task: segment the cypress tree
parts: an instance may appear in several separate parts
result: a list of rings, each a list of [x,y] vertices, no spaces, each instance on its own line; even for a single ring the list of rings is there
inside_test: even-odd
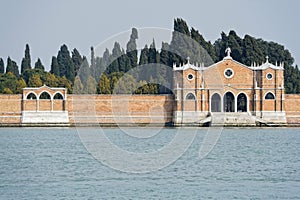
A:
[[[9,58],[8,56],[7,61],[6,73],[11,72],[17,77],[19,77],[19,70],[17,65],[15,61],[11,60],[10,56]]]
[[[95,48],[91,47],[91,58],[90,69],[90,73],[93,78],[96,78],[96,67],[95,54],[94,49]]]
[[[169,49],[169,44],[164,42],[162,42],[162,47],[160,53],[160,63],[164,65],[170,66],[171,68],[172,64],[172,61],[170,60]]]
[[[45,69],[39,57],[35,64],[35,67],[33,68],[38,69],[44,71]]]
[[[191,38],[195,40],[201,47],[205,49],[212,59],[213,61],[217,61],[217,57],[216,54],[215,49],[211,43],[206,41],[205,40],[201,34],[200,34],[198,30],[195,30],[193,27],[191,30]]]
[[[79,70],[78,74],[83,85],[84,87],[86,84],[86,82],[88,78],[91,74],[90,75],[90,70],[88,62],[86,57],[83,57],[83,62]]]
[[[2,58],[0,58],[0,74],[4,74],[4,63]]]
[[[147,64],[149,59],[148,60],[149,50],[147,45],[145,45],[145,46],[141,51],[139,62],[139,65]]]
[[[25,51],[25,56],[22,60],[21,65],[21,73],[23,74],[25,70],[30,69],[31,69],[31,62],[30,51],[29,46],[30,45],[26,44]]]
[[[50,72],[56,76],[60,76],[59,66],[57,60],[58,59],[54,56],[52,56],[51,67],[51,68]]]
[[[72,52],[72,61],[74,65],[75,75],[76,76],[79,70],[81,65],[82,65],[83,59],[79,52],[75,47]]]
[[[128,41],[127,46],[126,53],[129,59],[129,66],[127,66],[126,71],[130,70],[130,68],[133,68],[137,66],[137,60],[138,62],[137,55],[137,50],[136,39],[138,39],[138,32],[136,28],[132,28],[132,31],[129,42]]]
[[[115,42],[114,45],[112,52],[112,59],[111,57],[112,63],[110,65],[110,70],[108,71],[113,72],[118,72],[123,70],[124,73],[125,68],[120,66],[120,63],[124,64],[121,62],[123,61],[121,55],[122,57],[122,53],[120,45],[118,42]]]
[[[148,62],[151,63],[159,63],[159,55],[157,51],[156,52],[155,42],[153,38],[153,41],[151,45],[150,46],[149,51]]]
[[[190,36],[190,32],[186,22],[182,19],[180,18],[176,18],[178,19],[174,19],[174,31],[182,33],[188,36]]]
[[[62,45],[59,52],[58,53],[57,60],[59,67],[59,72],[60,76],[64,76],[73,83],[75,76],[75,72],[74,65],[71,58],[70,53],[66,45],[64,45],[66,44]]]

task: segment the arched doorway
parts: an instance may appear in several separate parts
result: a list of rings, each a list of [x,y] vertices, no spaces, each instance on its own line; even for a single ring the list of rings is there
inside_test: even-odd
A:
[[[219,94],[215,93],[211,98],[211,112],[221,112],[221,98]]]
[[[224,104],[223,104],[224,106],[224,112],[235,112],[235,101],[234,96],[231,92],[227,92],[224,96],[224,100],[223,98]]]
[[[242,93],[238,95],[237,100],[237,111],[240,112],[247,112],[247,98],[245,94],[243,93]]]

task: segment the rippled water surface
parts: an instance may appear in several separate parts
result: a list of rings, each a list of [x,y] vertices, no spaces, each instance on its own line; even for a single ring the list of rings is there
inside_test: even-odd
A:
[[[207,157],[201,160],[198,157],[200,147],[208,129],[184,129],[186,133],[197,130],[197,135],[192,144],[180,159],[159,171],[141,174],[124,173],[110,168],[93,158],[81,142],[75,128],[0,128],[0,199],[133,199],[300,199],[300,129],[293,128],[237,129],[224,129],[219,140],[214,148]],[[149,138],[142,138],[130,137],[117,128],[106,128],[105,132],[107,137],[115,144],[123,149],[134,152],[151,152],[161,148],[170,142],[176,133],[178,129],[157,129],[149,128],[131,129],[136,133],[147,134],[151,135],[155,130],[158,134]],[[81,128],[80,131],[92,132],[98,130],[94,128]]]

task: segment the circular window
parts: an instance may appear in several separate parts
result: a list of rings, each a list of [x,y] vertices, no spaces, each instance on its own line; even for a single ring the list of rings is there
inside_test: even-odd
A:
[[[194,77],[193,74],[188,74],[187,78],[189,79],[187,80],[193,80]]]
[[[234,74],[233,70],[229,68],[227,69],[225,69],[224,74],[226,78],[232,78]]]
[[[266,76],[267,79],[270,80],[274,77],[273,76],[271,73],[268,73]]]

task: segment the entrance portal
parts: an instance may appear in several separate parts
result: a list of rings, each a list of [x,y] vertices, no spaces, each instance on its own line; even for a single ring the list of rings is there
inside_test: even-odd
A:
[[[247,98],[245,94],[242,93],[238,95],[237,100],[237,111],[240,112],[247,112]]]
[[[235,112],[235,103],[234,96],[231,92],[227,92],[224,96],[224,112]]]
[[[221,112],[221,98],[219,94],[216,93],[212,96],[211,101],[211,112]]]

